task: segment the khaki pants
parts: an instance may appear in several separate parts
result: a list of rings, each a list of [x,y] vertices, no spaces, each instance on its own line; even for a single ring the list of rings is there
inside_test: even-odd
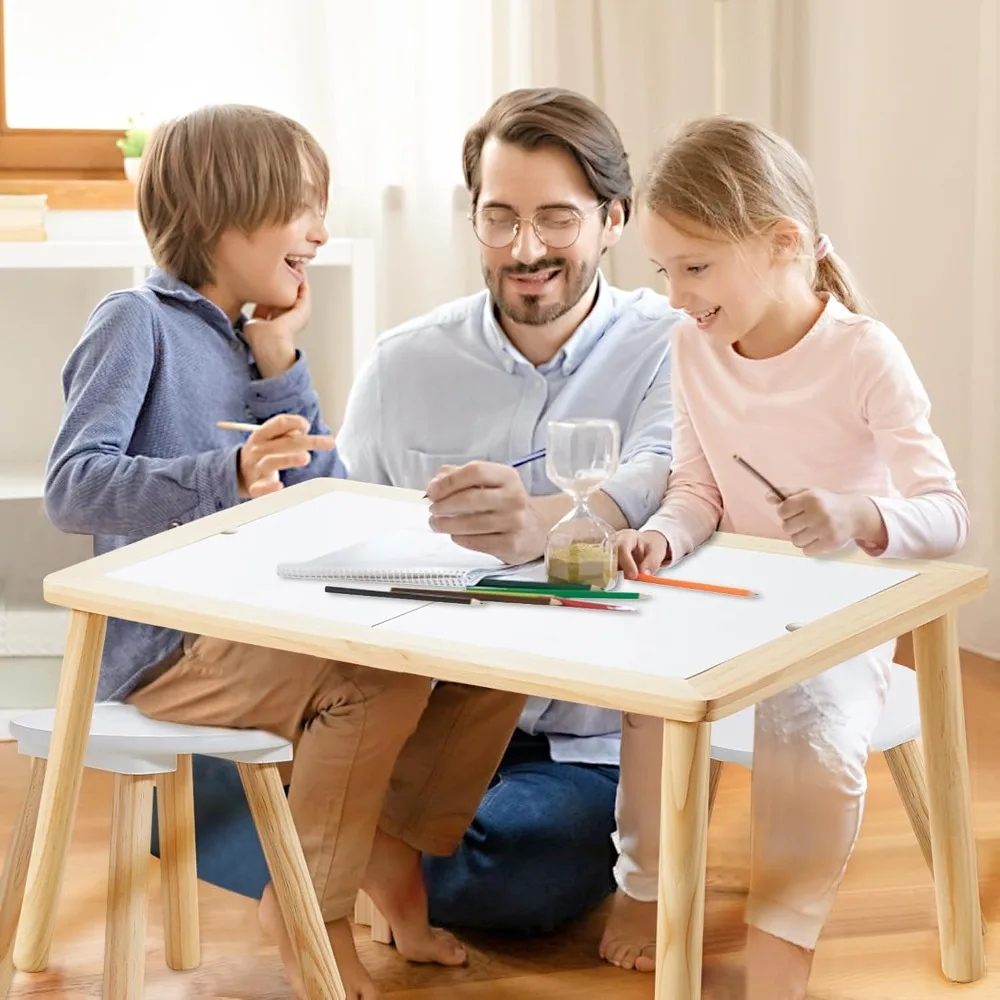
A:
[[[452,854],[466,831],[512,734],[525,700],[523,696],[451,683],[432,685],[430,679],[212,638],[187,636],[180,660],[129,697],[130,703],[151,718],[182,723],[263,729],[292,741],[295,751],[288,801],[326,923],[350,915],[363,878],[377,827],[426,854]]]

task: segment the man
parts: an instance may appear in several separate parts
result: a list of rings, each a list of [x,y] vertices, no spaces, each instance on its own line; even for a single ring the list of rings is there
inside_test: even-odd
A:
[[[669,473],[671,412],[668,358],[671,326],[680,318],[664,298],[648,290],[626,292],[611,287],[599,272],[600,258],[619,240],[630,215],[632,183],[626,153],[616,128],[600,108],[579,94],[557,89],[517,90],[498,99],[464,139],[463,166],[487,290],[439,308],[382,336],[358,378],[336,443],[352,479],[427,490],[431,527],[467,547],[514,563],[542,556],[548,529],[570,510],[570,501],[546,479],[543,461],[512,470],[509,463],[545,445],[548,420],[571,417],[614,418],[622,429],[622,467],[592,499],[591,508],[616,529],[641,526],[660,504]],[[538,933],[552,930],[595,905],[612,889],[614,811],[620,746],[620,713],[532,698],[464,842],[451,858],[424,858],[431,919],[439,924]]]

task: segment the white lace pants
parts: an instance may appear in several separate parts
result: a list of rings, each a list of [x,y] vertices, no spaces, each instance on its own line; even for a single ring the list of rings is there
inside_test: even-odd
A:
[[[860,828],[866,787],[865,767],[872,737],[885,702],[895,644],[891,641],[759,703],[756,708],[752,794],[752,857],[746,921],[758,929],[807,949],[813,949],[831,908]],[[640,901],[657,899],[662,720],[629,714],[623,720],[621,772],[616,811],[618,829],[614,839],[621,855],[614,873],[623,892]]]

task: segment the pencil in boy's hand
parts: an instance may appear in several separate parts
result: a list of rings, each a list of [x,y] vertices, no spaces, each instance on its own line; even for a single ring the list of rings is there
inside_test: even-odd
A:
[[[263,425],[243,422],[221,420],[216,422],[217,429],[240,431],[250,433],[254,432]]]
[[[688,581],[666,577],[661,577],[640,573],[635,579],[639,582],[683,589],[694,590],[739,597],[756,597],[760,595],[756,592],[748,589],[718,585],[694,581]]]
[[[778,500],[783,502],[787,499],[787,495],[780,490],[749,463],[739,455],[734,454],[732,458],[737,462],[771,491]]]

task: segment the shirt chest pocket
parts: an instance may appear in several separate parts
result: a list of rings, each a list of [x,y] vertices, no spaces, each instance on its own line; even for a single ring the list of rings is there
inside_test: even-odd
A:
[[[414,449],[404,449],[401,456],[401,474],[396,480],[396,485],[414,489],[425,489],[427,485],[443,465],[459,466],[480,459],[481,455],[452,452],[448,453],[430,452]]]

